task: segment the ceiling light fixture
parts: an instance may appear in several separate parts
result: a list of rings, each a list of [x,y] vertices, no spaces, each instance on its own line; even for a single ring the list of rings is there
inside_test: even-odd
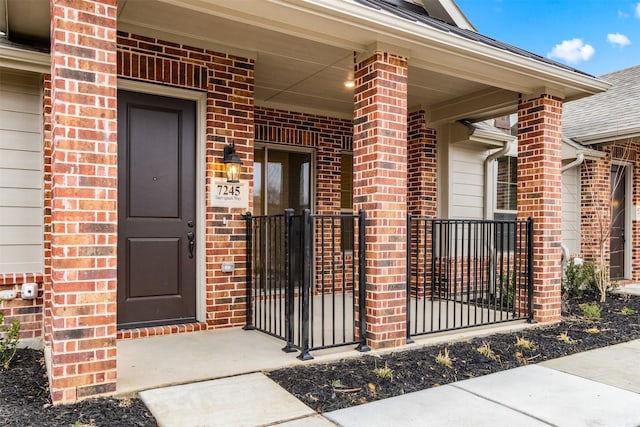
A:
[[[351,80],[348,80],[344,82],[344,86],[347,88],[351,88],[350,89],[355,87],[355,81]]]

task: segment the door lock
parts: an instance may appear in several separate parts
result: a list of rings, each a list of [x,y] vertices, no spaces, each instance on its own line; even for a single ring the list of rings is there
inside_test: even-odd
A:
[[[190,232],[187,232],[188,245],[189,253],[189,258],[193,258],[194,257],[195,239],[195,233],[192,231],[188,231]]]

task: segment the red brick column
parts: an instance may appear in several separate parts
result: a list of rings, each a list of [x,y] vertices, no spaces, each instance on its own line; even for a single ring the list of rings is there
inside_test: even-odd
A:
[[[436,130],[427,127],[425,112],[421,110],[408,115],[408,209],[414,216],[419,217],[435,218],[437,214],[437,151]]]
[[[581,166],[581,248],[582,256],[587,260],[594,261],[598,260],[601,246],[603,247],[607,266],[609,261],[609,246],[610,242],[609,235],[611,211],[610,207],[611,199],[611,158],[608,156],[597,160],[586,160]]]
[[[366,278],[367,344],[375,348],[397,346],[406,343],[406,260],[407,164],[407,59],[390,53],[378,51],[357,64],[355,68],[356,81],[354,115],[354,203],[356,209],[365,209],[367,213],[367,265]]]
[[[90,396],[114,392],[116,385],[116,297],[117,191],[116,52],[116,0],[77,0],[73,2],[51,1],[52,150],[51,171],[52,182],[51,305],[51,394],[54,402],[72,401]]]
[[[533,275],[534,297],[533,306],[535,320],[542,322],[559,321],[561,309],[561,148],[562,100],[543,93],[538,99],[520,100],[518,108],[518,178],[517,201],[519,219],[534,218],[534,234]]]
[[[628,213],[632,218],[631,225],[632,223],[631,237],[632,241],[631,280],[636,281],[640,280],[640,218],[636,217],[632,211]],[[640,206],[640,146],[638,143],[634,143],[635,155],[629,157],[629,161],[632,161],[633,175],[633,189],[632,194],[633,206]]]

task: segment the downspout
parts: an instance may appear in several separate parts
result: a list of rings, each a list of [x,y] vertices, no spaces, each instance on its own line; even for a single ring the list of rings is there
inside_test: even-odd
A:
[[[512,141],[510,140],[505,142],[503,147],[497,151],[489,155],[484,161],[484,216],[488,221],[490,212],[488,200],[489,200],[489,188],[490,184],[489,179],[489,168],[494,160],[508,153],[511,148]],[[486,243],[490,256],[490,262],[491,266],[489,274],[489,284],[488,288],[490,292],[496,293],[496,284],[494,276],[495,268],[495,245],[488,241]]]
[[[561,167],[561,174],[568,170],[581,165],[584,161],[584,153],[577,153],[576,159],[573,161]],[[564,271],[570,255],[569,250],[565,244],[561,241],[562,259],[561,261],[562,265],[562,270]]]
[[[484,161],[484,201],[485,199],[484,208],[484,219],[492,219],[489,216],[490,210],[487,202],[489,199],[489,189],[490,185],[489,178],[489,167],[492,161],[506,154],[510,151],[512,142],[511,140],[505,142],[503,147],[499,150],[489,155]]]

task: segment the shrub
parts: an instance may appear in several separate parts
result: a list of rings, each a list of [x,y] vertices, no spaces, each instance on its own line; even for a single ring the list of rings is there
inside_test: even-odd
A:
[[[580,304],[580,309],[581,307],[583,317],[590,320],[596,319],[600,319],[601,317],[601,308],[595,303],[591,303],[593,304]]]
[[[568,262],[562,278],[562,289],[565,294],[572,297],[581,297],[586,294],[595,295],[599,295],[598,286],[597,271],[596,264],[591,261],[583,261],[579,258],[571,258]]]
[[[635,310],[625,306],[621,310],[621,314],[626,316],[633,315],[637,314],[637,310]]]
[[[7,369],[16,352],[19,339],[19,333],[20,325],[18,320],[14,319],[10,325],[12,326],[4,325],[4,313],[0,312],[0,367],[6,369]]]
[[[504,271],[499,278],[500,290],[500,294],[499,298],[501,299],[500,303],[503,309],[509,311],[514,307],[515,299],[515,273],[506,274]]]

